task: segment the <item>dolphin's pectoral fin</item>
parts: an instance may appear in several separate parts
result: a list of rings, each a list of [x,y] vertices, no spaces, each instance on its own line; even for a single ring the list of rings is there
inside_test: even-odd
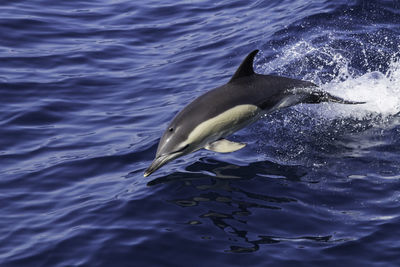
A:
[[[216,152],[223,153],[227,153],[236,151],[241,149],[247,145],[244,143],[233,142],[225,139],[221,139],[219,140],[218,140],[205,146],[205,149]]]

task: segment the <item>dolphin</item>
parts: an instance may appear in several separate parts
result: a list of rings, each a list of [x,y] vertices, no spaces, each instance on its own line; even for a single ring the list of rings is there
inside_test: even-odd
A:
[[[230,141],[224,138],[254,122],[264,114],[270,113],[282,108],[289,107],[301,103],[314,104],[324,102],[332,102],[344,104],[362,104],[366,102],[348,101],[320,90],[314,83],[290,78],[271,75],[262,75],[254,72],[253,65],[254,58],[260,50],[254,50],[245,58],[228,83],[209,91],[197,98],[178,113],[166,129],[159,142],[155,158],[151,164],[144,173],[145,178],[167,163],[177,158],[203,148],[213,151],[223,153],[233,152],[243,148],[247,144]]]

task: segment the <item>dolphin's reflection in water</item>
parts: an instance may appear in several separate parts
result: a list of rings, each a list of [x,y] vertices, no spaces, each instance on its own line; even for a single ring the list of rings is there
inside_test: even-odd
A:
[[[185,169],[189,172],[177,172],[161,177],[155,179],[146,184],[149,186],[168,183],[174,181],[191,181],[200,179],[213,178],[218,181],[226,179],[226,180],[241,179],[251,179],[257,176],[262,177],[277,178],[281,178],[296,181],[300,181],[300,178],[306,174],[306,168],[299,166],[292,166],[282,165],[267,161],[253,162],[246,166],[240,166],[207,158],[202,158],[190,165]]]
[[[209,221],[215,226],[229,235],[229,240],[236,243],[230,245],[229,252],[250,252],[257,251],[261,244],[271,244],[286,241],[307,241],[329,242],[332,236],[310,236],[282,237],[264,234],[269,230],[262,227],[256,232],[259,226],[254,228],[254,221],[260,220],[261,213],[264,221],[271,219],[270,212],[285,210],[285,205],[296,204],[298,200],[292,197],[275,196],[286,193],[276,190],[277,194],[269,195],[274,188],[282,188],[282,183],[292,182],[296,183],[301,182],[301,178],[307,174],[307,168],[300,166],[288,166],[266,161],[252,163],[246,166],[240,166],[215,160],[203,158],[186,168],[187,172],[172,173],[164,177],[158,178],[149,182],[149,186],[180,182],[185,188],[189,187],[190,195],[184,198],[170,199],[168,201],[185,208],[202,207],[200,215],[199,209],[192,209],[187,213],[195,212],[193,219],[186,223],[190,225],[199,225]],[[267,190],[260,189],[260,179],[263,184]],[[254,189],[254,179],[259,179]],[[259,191],[270,192],[265,194]],[[244,245],[239,246],[237,242]],[[252,181],[244,181],[252,179]]]

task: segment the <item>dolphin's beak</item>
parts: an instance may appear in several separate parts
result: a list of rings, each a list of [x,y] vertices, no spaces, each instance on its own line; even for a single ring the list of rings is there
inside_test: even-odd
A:
[[[161,155],[163,156],[156,157],[151,164],[146,170],[144,173],[144,177],[146,177],[150,175],[161,167],[169,161],[169,156],[167,155]]]
[[[169,153],[162,154],[156,157],[151,164],[146,170],[144,173],[144,177],[148,176],[154,172],[167,163],[176,158],[184,155],[188,153],[187,149],[189,146],[187,143],[186,145],[181,148],[180,148],[173,152]]]

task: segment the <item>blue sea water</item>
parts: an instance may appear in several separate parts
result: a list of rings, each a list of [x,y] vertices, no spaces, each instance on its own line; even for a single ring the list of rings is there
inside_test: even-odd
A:
[[[4,0],[0,10],[0,266],[400,266],[400,2],[387,0],[343,1],[322,0],[206,1],[150,1],[104,0],[92,1]],[[331,93],[350,100],[367,101],[365,105],[354,106],[334,104],[300,105],[273,113],[233,135],[230,139],[248,143],[245,149],[229,154],[219,154],[202,150],[171,162],[146,179],[142,175],[154,156],[160,136],[173,116],[194,98],[211,89],[227,82],[245,56],[254,49],[262,50],[254,61],[257,73],[279,75],[312,81]]]

